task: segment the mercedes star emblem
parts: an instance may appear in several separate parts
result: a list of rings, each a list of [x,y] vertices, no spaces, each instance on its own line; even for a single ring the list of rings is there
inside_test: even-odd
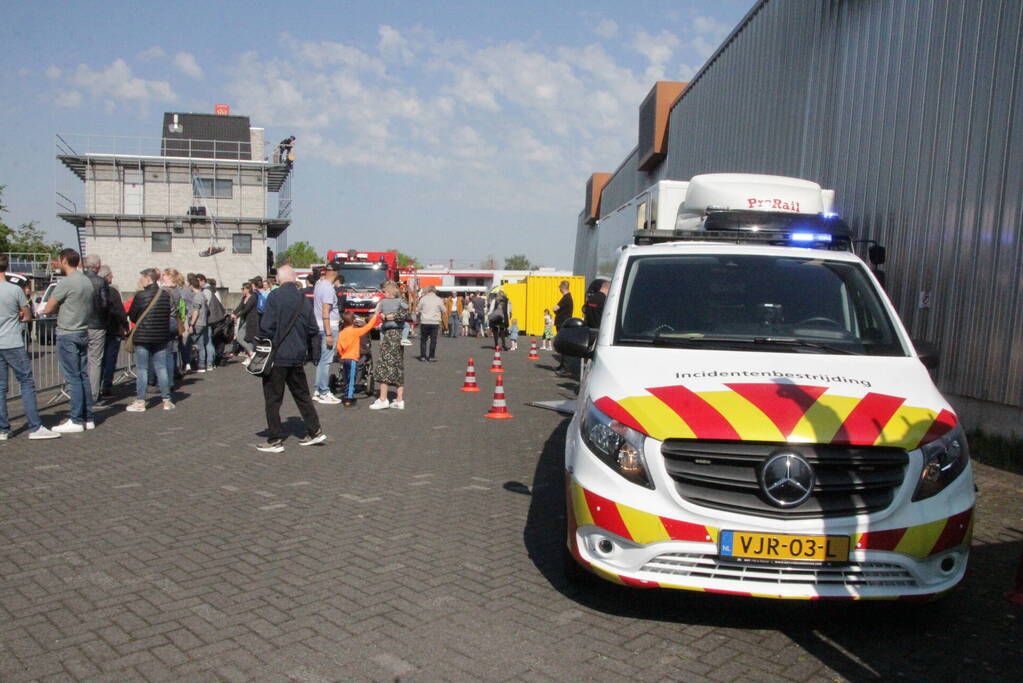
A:
[[[811,494],[815,480],[815,472],[807,460],[793,453],[780,453],[767,460],[760,471],[760,486],[771,503],[779,507],[788,508],[798,506],[807,500]]]

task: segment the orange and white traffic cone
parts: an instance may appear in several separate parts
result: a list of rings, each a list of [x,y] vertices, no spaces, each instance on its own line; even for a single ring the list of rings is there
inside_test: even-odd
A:
[[[480,390],[477,384],[476,379],[474,363],[474,360],[471,356],[468,360],[464,382],[461,391],[466,392],[479,392]]]
[[[1006,599],[1018,605],[1023,605],[1023,547],[1021,547],[1021,553],[1019,563],[1017,569],[1014,589],[1005,595]]]
[[[501,355],[499,347],[495,347],[495,351],[492,363],[489,372],[494,373],[504,373],[502,362]]]
[[[532,337],[531,342],[531,348],[528,356],[527,357],[528,360],[539,360],[540,358],[538,351],[536,339]]]
[[[491,410],[485,416],[486,418],[497,419],[512,419],[513,416],[508,412],[506,402],[503,384],[503,376],[497,375]]]

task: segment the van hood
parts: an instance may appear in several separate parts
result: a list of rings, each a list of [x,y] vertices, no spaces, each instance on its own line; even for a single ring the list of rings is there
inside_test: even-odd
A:
[[[956,426],[957,418],[917,358],[760,352],[618,347],[601,347],[586,382],[587,396],[602,413],[657,440],[672,438],[741,441],[789,442],[890,446],[913,449],[942,436]]]

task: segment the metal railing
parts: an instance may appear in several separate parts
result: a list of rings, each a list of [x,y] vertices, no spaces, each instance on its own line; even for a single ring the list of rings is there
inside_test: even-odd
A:
[[[89,155],[115,155],[165,157],[181,157],[233,161],[269,161],[280,165],[287,162],[279,157],[279,144],[272,145],[264,141],[261,149],[253,150],[251,140],[235,141],[196,139],[172,136],[160,137],[124,136],[92,134],[55,134],[55,147],[57,155],[75,157]]]
[[[38,402],[41,408],[49,406],[68,399],[64,378],[60,369],[56,341],[56,316],[37,316],[30,324],[25,326],[24,336],[29,358],[31,364]],[[135,379],[133,354],[126,353],[122,344],[115,363],[114,384],[121,384]],[[8,401],[21,397],[21,386],[10,369],[8,369],[7,385],[8,389]],[[20,415],[20,401],[17,410],[10,410],[15,406],[8,404],[11,416]]]

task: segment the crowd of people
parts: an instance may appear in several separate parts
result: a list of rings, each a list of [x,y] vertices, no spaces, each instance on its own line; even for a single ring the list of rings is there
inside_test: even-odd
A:
[[[307,432],[300,445],[319,443],[325,439],[314,404],[354,406],[357,383],[377,389],[369,410],[405,409],[404,348],[418,332],[420,362],[435,362],[438,335],[492,337],[496,347],[515,351],[520,331],[508,296],[499,290],[485,297],[478,293],[440,297],[432,285],[416,291],[399,282],[382,282],[379,302],[367,320],[346,309],[344,279],[333,264],[314,269],[302,289],[294,268],[282,265],[275,277],[255,277],[243,284],[239,303],[229,312],[217,292],[216,282],[200,273],[183,274],[172,268],[141,270],[135,292],[126,302],[112,285],[113,273],[94,253],[82,258],[74,249],[64,249],[58,256],[63,275],[42,307],[43,315],[56,315],[56,355],[69,397],[68,417],[48,430],[40,421],[24,326],[33,317],[24,289],[1,278],[8,267],[7,256],[0,254],[0,438],[7,439],[11,429],[6,410],[7,367],[19,382],[29,439],[49,439],[96,428],[95,406],[112,396],[116,363],[122,346],[134,356],[135,396],[125,409],[136,414],[152,407],[146,396],[153,386],[161,396],[155,407],[174,411],[174,386],[188,373],[209,373],[230,358],[239,357],[245,366],[252,362],[261,343],[274,342],[273,367],[261,376],[269,438],[256,447],[267,452],[283,451],[280,409],[286,387],[297,404]],[[544,314],[543,346],[548,349],[555,331],[575,312],[567,281],[561,284],[561,299]],[[591,324],[596,302],[589,292],[582,313]],[[303,364],[311,361],[315,367],[311,391]],[[371,353],[369,333],[376,328],[380,341]],[[339,359],[340,373],[335,372],[334,360]]]

